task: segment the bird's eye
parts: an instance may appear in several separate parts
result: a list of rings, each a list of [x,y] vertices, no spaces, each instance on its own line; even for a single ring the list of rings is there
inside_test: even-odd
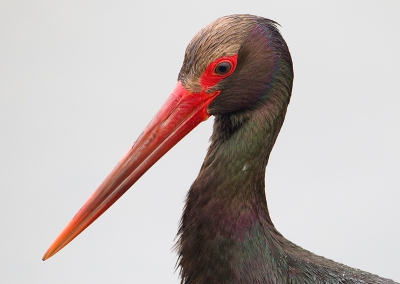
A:
[[[224,61],[220,63],[216,66],[214,72],[219,75],[224,75],[228,73],[231,70],[232,66],[230,62]]]

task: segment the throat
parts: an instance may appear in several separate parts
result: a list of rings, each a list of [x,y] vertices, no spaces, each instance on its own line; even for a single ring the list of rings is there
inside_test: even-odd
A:
[[[266,128],[264,137],[257,137],[250,134],[254,125],[244,123],[237,129],[230,129],[231,133],[213,140],[198,177],[190,188],[181,222],[177,246],[183,283],[249,283],[249,275],[257,283],[269,275],[267,271],[277,266],[283,254],[280,245],[282,236],[275,229],[268,213],[265,191],[265,170],[269,155],[277,136]],[[256,272],[264,271],[263,276]]]

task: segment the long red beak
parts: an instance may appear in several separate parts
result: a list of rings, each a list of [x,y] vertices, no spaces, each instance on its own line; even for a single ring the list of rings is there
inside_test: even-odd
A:
[[[128,190],[144,173],[168,151],[186,135],[200,123],[208,118],[207,108],[210,103],[220,92],[209,94],[204,92],[196,93],[192,93],[186,90],[179,80],[173,92],[137,140],[112,171],[64,229],[43,256],[43,261],[54,255],[76,237],[102,214]]]

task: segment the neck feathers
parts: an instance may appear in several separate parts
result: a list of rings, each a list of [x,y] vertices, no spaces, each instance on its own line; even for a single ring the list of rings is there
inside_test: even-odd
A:
[[[281,245],[283,238],[276,230],[269,216],[265,193],[265,171],[269,156],[283,121],[267,114],[262,109],[238,116],[218,116],[215,120],[212,142],[198,177],[190,188],[181,222],[177,247],[179,254],[179,264],[181,268],[183,283],[266,283],[266,279],[273,277],[271,268],[278,267],[279,261],[284,255]],[[255,282],[259,271],[271,271],[262,275],[263,282]],[[249,281],[249,277],[254,278],[254,282]]]

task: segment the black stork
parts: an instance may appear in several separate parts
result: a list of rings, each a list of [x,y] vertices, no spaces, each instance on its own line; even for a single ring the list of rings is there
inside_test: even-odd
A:
[[[291,95],[293,79],[293,68],[289,50],[274,21],[251,15],[232,15],[217,19],[199,32],[188,45],[175,89],[135,143],[53,243],[45,254],[43,260],[48,259],[70,242],[113,204],[119,198],[162,156],[202,121],[213,115],[215,120],[211,143],[198,176],[190,188],[180,225],[176,247],[179,255],[178,263],[183,283],[396,283],[391,280],[340,264],[305,250],[286,239],[276,229],[269,215],[265,192],[265,172],[270,154],[284,120]]]

